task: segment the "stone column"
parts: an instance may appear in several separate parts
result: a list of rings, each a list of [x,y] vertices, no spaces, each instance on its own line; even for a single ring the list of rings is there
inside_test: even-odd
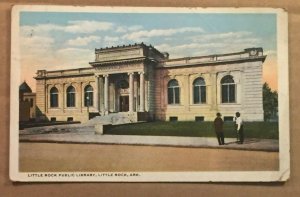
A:
[[[217,95],[218,97],[217,90],[217,73],[212,73],[211,76],[211,110],[217,110]]]
[[[107,74],[105,75],[104,76],[104,113],[107,114],[108,114],[108,110],[109,104],[108,105],[109,99],[108,101],[109,97],[109,91],[108,93],[109,89],[108,90],[109,82],[109,75]]]
[[[103,76],[99,76],[99,81],[98,79],[99,83],[99,92],[98,96],[99,95],[100,104],[99,108],[100,106],[101,115],[104,111],[104,81]]]
[[[134,93],[133,89],[134,91],[133,87],[134,83],[133,85],[133,79],[134,73],[128,73],[129,77],[129,112],[133,112],[134,111],[133,104],[134,106],[133,100],[134,102]]]
[[[140,72],[139,75],[140,73],[140,112],[144,112],[145,108],[145,96],[144,91],[145,87],[144,72]]]
[[[99,110],[99,75],[95,75],[95,107],[98,112]]]

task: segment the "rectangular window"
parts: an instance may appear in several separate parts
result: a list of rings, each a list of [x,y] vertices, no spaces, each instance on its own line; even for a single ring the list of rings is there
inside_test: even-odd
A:
[[[174,88],[175,104],[179,104],[180,102],[180,94],[179,87],[178,87]]]
[[[67,117],[67,120],[68,122],[73,121],[73,117]]]
[[[173,104],[173,93],[172,88],[168,88],[168,104]]]
[[[232,116],[224,116],[224,121],[227,122],[233,122],[234,121],[234,117]]]
[[[229,87],[229,101],[230,103],[234,103],[235,101],[235,84],[230,84]]]
[[[226,85],[222,85],[221,90],[222,88],[222,103],[228,103],[228,86]]]
[[[75,107],[75,94],[73,93],[68,93],[67,98],[67,107]]]
[[[169,120],[170,122],[174,122],[178,121],[178,117],[171,116],[170,118],[169,116]]]
[[[50,107],[58,107],[58,94],[51,94],[50,97]]]
[[[203,122],[204,120],[204,116],[196,116],[195,119],[196,122]]]
[[[206,86],[200,86],[201,92],[201,103],[206,103]]]
[[[200,103],[200,100],[199,93],[200,95],[199,88],[198,86],[194,86],[194,104],[196,104]]]
[[[56,121],[56,117],[51,117],[50,120],[51,122],[55,122]]]

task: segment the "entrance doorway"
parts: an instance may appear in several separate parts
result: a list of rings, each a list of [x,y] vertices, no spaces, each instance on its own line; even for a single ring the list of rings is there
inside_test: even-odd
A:
[[[128,112],[129,110],[129,96],[120,96],[120,112]]]

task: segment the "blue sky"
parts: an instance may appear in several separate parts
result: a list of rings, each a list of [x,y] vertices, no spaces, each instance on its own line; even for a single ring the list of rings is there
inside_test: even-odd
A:
[[[276,14],[231,14],[177,13],[95,13],[33,12],[21,12],[20,19],[21,55],[22,68],[26,70],[28,74],[22,76],[22,79],[28,81],[34,85],[29,73],[33,76],[37,69],[55,70],[56,69],[85,67],[89,66],[88,62],[94,61],[94,49],[103,47],[137,43],[143,42],[152,45],[162,52],[166,51],[170,53],[170,58],[204,55],[222,53],[237,52],[249,47],[263,47],[265,52],[268,54],[276,56]]]

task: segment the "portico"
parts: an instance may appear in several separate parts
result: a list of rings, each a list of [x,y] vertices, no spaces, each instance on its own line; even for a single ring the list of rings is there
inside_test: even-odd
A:
[[[95,96],[95,107],[98,112],[103,115],[116,112],[145,112],[145,76],[145,72],[141,71],[132,72],[108,73],[103,74],[99,73],[95,73]],[[103,95],[103,97],[100,96]]]

